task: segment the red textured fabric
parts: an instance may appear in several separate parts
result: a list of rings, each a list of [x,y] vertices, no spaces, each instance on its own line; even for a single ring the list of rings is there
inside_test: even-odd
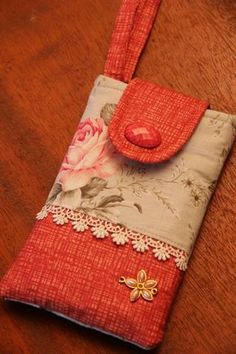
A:
[[[38,305],[49,310],[58,312],[91,327],[97,328],[146,348],[151,348],[160,342],[163,336],[166,319],[176,291],[182,277],[182,272],[177,269],[173,258],[165,262],[157,261],[150,252],[143,254],[135,252],[129,244],[122,246],[116,246],[109,238],[102,240],[94,238],[89,230],[82,233],[75,232],[70,224],[59,226],[54,224],[50,214],[48,217],[36,223],[32,233],[18,257],[0,284],[0,295],[4,297]],[[157,280],[159,292],[151,303],[140,298],[134,304],[129,301],[130,289],[124,285],[119,284],[118,280],[122,276],[135,278],[140,269],[145,269],[149,278]]]
[[[162,0],[123,0],[121,7],[116,20],[108,53],[105,65],[104,74],[119,80],[126,82],[130,81],[132,77],[140,55],[143,49],[153,24],[156,14]]]
[[[139,79],[134,79],[129,83],[120,100],[109,125],[109,135],[112,142],[118,151],[125,156],[131,159],[144,163],[156,163],[168,160],[178,152],[189,139],[208,106],[207,102],[183,94],[167,88],[163,88],[155,84]],[[126,137],[126,130],[128,126],[134,124],[142,126],[147,124],[157,129],[160,134],[161,144],[150,149],[132,144]]]

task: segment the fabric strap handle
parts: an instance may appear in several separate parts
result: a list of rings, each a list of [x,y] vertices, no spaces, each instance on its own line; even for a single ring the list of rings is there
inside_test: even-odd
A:
[[[107,57],[105,65],[104,74],[114,78],[128,83],[131,79],[135,70],[138,60],[146,42],[152,27],[156,14],[162,0],[123,0],[121,7],[117,16]]]

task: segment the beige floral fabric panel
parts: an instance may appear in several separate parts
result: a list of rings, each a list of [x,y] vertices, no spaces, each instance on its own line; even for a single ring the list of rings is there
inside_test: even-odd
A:
[[[74,209],[125,226],[130,229],[167,243],[185,251],[190,254],[210,198],[234,138],[234,127],[236,116],[207,110],[205,114],[190,140],[178,154],[170,160],[164,163],[153,165],[145,165],[126,159],[117,153],[109,140],[108,133],[108,125],[112,114],[127,84],[104,76],[99,76],[95,82],[94,87],[89,98],[87,107],[64,160],[60,171],[48,198],[48,203]]]

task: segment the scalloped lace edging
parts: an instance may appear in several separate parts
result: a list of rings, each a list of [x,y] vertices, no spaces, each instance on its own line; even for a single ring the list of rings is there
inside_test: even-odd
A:
[[[54,222],[58,225],[63,225],[71,222],[73,229],[77,232],[81,232],[90,229],[94,237],[99,239],[103,239],[110,236],[113,242],[118,245],[124,245],[130,241],[135,251],[143,253],[147,251],[151,248],[155,258],[156,258],[160,261],[167,261],[171,256],[175,258],[176,267],[185,272],[187,268],[188,256],[186,252],[164,242],[145,235],[131,230],[123,226],[114,224],[108,221],[83,213],[83,212],[70,209],[64,207],[46,204],[36,216],[36,220],[41,220],[47,217],[50,212]]]

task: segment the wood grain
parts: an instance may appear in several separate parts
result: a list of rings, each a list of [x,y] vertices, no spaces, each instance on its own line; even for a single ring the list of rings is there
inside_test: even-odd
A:
[[[0,277],[4,274],[22,247],[33,224],[34,216],[44,202],[58,170],[64,154],[85,106],[88,95],[96,76],[102,72],[115,17],[121,0],[1,0],[0,5],[0,72],[0,121],[1,155],[0,173],[1,189],[0,198],[1,206]],[[235,197],[236,157],[234,149],[228,160],[207,214],[187,273],[173,308],[163,344],[152,353],[165,354],[234,354],[236,349],[235,294],[235,269],[234,265],[235,247]],[[236,113],[235,55],[236,51],[236,4],[234,0],[174,0],[163,0],[153,31],[136,73],[139,77],[209,100],[213,109]],[[8,304],[0,302],[0,354],[46,354],[143,353],[137,348],[101,334],[83,328],[45,312],[17,304]]]

